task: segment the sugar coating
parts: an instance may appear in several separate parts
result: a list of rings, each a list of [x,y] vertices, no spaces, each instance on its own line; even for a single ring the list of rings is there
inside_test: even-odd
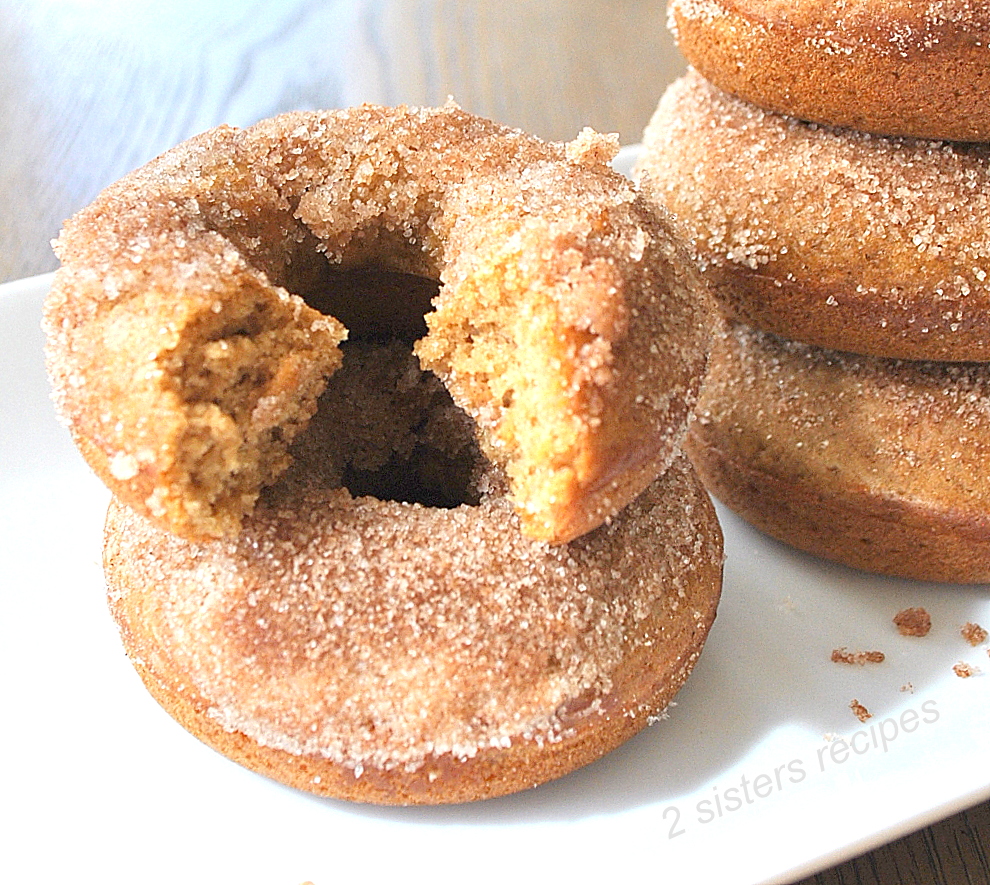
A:
[[[314,473],[287,477],[267,491],[239,538],[196,546],[177,538],[115,502],[108,518],[106,562],[111,604],[132,656],[150,669],[151,678],[197,700],[210,720],[288,755],[320,757],[361,777],[372,769],[414,771],[440,756],[463,762],[490,748],[553,747],[580,729],[655,714],[658,688],[680,683],[695,660],[714,613],[721,573],[721,537],[707,497],[684,459],[679,459],[667,474],[607,525],[564,546],[526,539],[506,498],[488,493],[478,505],[442,509],[358,497],[317,482]]]
[[[986,221],[990,214],[990,147],[883,137],[806,123],[765,111],[716,89],[692,72],[669,88],[644,135],[645,150],[636,171],[646,189],[675,216],[700,265],[717,284],[721,300],[745,321],[809,343],[888,356],[943,359],[982,359],[990,355],[990,244]]]
[[[58,406],[82,452],[117,496],[172,531],[195,539],[234,535],[262,489],[287,468],[290,442],[309,421],[319,394],[341,362],[340,344],[355,322],[407,327],[426,320],[416,351],[474,422],[484,454],[506,474],[528,534],[563,543],[608,519],[669,465],[685,430],[706,357],[708,307],[702,285],[678,257],[667,223],[626,179],[608,168],[616,140],[586,131],[570,146],[551,144],[465,113],[452,104],[440,109],[376,108],[288,114],[241,131],[224,126],[184,143],[113,186],[67,224],[56,247],[63,264],[45,309],[49,369]],[[424,304],[419,287],[364,291],[340,282],[356,272],[433,280],[435,297]]]

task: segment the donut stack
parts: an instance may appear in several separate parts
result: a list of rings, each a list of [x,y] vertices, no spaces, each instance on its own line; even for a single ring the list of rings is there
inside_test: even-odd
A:
[[[768,0],[671,0],[669,21],[692,68],[663,97],[645,133],[637,175],[645,189],[672,213],[726,315],[687,450],[711,491],[739,514],[771,535],[811,553],[872,572],[954,583],[987,582],[990,573],[990,336],[990,6],[966,0],[929,3],[863,0],[822,4]]]
[[[62,263],[45,306],[48,365],[57,405],[80,450],[114,495],[106,522],[104,560],[110,603],[127,651],[150,693],[193,735],[251,769],[318,795],[385,804],[436,804],[482,799],[534,786],[600,757],[660,715],[693,667],[713,621],[721,587],[722,538],[712,504],[681,448],[708,356],[711,312],[700,280],[652,203],[609,166],[619,145],[588,130],[568,145],[546,143],[450,106],[434,109],[370,107],[284,115],[243,130],[220,127],[178,146],[108,189],[67,224],[56,246]]]

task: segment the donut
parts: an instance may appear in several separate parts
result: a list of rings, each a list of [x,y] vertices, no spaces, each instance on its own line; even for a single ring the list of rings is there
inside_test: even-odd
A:
[[[848,127],[879,134],[962,141],[990,141],[990,9],[980,0],[842,0],[827,4],[776,0],[669,0],[668,20],[681,50],[692,65],[720,88],[769,110],[810,121]]]
[[[990,582],[990,488],[984,467],[990,457],[990,365],[891,360],[831,351],[793,342],[736,323],[716,340],[698,411],[684,447],[709,490],[727,506],[766,533],[804,551],[872,573],[951,583]]]
[[[66,224],[55,248],[62,262],[44,310],[48,366],[59,411],[87,461],[119,499],[167,530],[193,541],[236,536],[264,489],[289,467],[291,443],[312,418],[320,394],[342,361],[340,341],[389,337],[411,341],[422,366],[435,373],[473,422],[485,456],[503,468],[526,536],[563,544],[607,521],[669,466],[681,441],[706,360],[708,312],[702,284],[680,260],[667,221],[610,163],[618,145],[587,129],[568,145],[551,144],[448,106],[433,109],[362,107],[338,111],[289,113],[242,130],[222,126],[182,144],[112,186]]]
[[[644,189],[673,214],[722,307],[732,318],[791,339],[822,347],[893,358],[950,361],[990,361],[990,234],[990,146],[888,138],[806,123],[758,109],[706,82],[697,72],[691,72],[666,91],[644,135],[644,151],[635,173]]]
[[[294,463],[275,484],[266,487],[237,537],[199,543],[179,538],[114,498],[106,522],[104,558],[110,604],[128,654],[150,693],[187,730],[234,761],[290,786],[323,796],[384,805],[463,803],[533,787],[598,758],[659,716],[692,669],[714,618],[721,585],[721,533],[710,501],[684,455],[608,523],[562,546],[528,538],[491,462],[474,479],[483,490],[477,503],[433,507],[352,494],[335,482],[332,449],[363,452],[361,464],[389,458],[409,432],[402,419],[380,418],[355,431],[345,446],[316,430],[329,406],[322,401],[317,416],[293,444]],[[434,398],[433,422],[464,419],[434,379],[420,380],[414,398]],[[388,415],[349,384],[324,395],[363,404],[373,415]],[[391,376],[401,375],[402,355],[384,354]],[[351,373],[352,354],[347,353],[341,373]],[[368,350],[352,363],[376,359]],[[391,438],[376,454],[373,441]]]

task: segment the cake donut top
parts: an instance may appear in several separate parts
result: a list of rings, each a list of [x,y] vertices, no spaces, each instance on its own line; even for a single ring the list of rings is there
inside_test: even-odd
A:
[[[329,376],[340,366],[339,341],[391,337],[413,344],[422,366],[435,372],[476,427],[483,454],[507,474],[513,499],[528,535],[561,543],[608,520],[669,464],[682,437],[705,363],[707,307],[699,284],[678,257],[666,220],[609,164],[618,145],[588,130],[567,145],[551,144],[448,106],[436,109],[373,107],[286,114],[242,131],[224,126],[180,145],[111,187],[67,224],[55,247],[63,263],[45,309],[49,367],[58,406],[85,458],[120,499],[180,535],[197,539],[235,534],[263,488],[287,468],[290,441],[308,422]]]
[[[990,139],[988,84],[990,77],[990,8],[977,0],[837,0],[828,4],[782,0],[671,0],[668,9],[670,25],[687,59],[715,84],[763,107],[818,122],[852,127],[875,133],[967,141]]]
[[[818,39],[808,38],[821,52],[841,54],[852,52],[854,47],[864,44],[879,53],[906,56],[913,52],[933,49],[949,35],[966,35],[978,43],[990,33],[990,13],[985,4],[976,0],[835,0],[827,4],[789,0],[672,0],[670,12],[710,23],[734,13],[769,28],[779,25],[816,33]]]

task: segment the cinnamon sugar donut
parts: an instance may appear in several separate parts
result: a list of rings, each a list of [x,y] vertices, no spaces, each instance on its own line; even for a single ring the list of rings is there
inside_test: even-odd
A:
[[[765,111],[726,94],[692,72],[668,89],[644,135],[645,148],[636,171],[643,187],[676,216],[720,302],[738,320],[789,338],[824,347],[897,358],[972,361],[990,360],[990,147],[881,137],[804,123]]]
[[[677,261],[666,224],[626,179],[608,168],[616,145],[588,130],[567,146],[547,143],[448,106],[441,109],[378,108],[286,114],[242,131],[223,126],[181,145],[109,188],[67,224],[56,246],[62,263],[45,310],[49,367],[59,408],[87,461],[120,499],[174,533],[196,540],[235,535],[259,495],[288,466],[288,446],[313,413],[318,395],[341,361],[338,344],[345,336],[412,335],[422,364],[436,373],[475,423],[485,455],[505,470],[526,535],[559,543],[575,538],[614,515],[672,462],[696,395],[707,348],[706,309],[689,272]]]
[[[737,325],[717,341],[695,421],[685,447],[708,488],[729,507],[767,533],[805,551],[871,572],[937,581],[977,584],[990,581],[990,487],[985,466],[990,456],[990,365],[886,360],[813,348]]]
[[[765,108],[804,119],[882,134],[965,141],[990,141],[990,8],[980,0],[840,0],[827,4],[797,0],[670,0],[667,13],[679,46],[692,65],[719,87]]]
[[[196,545],[164,531],[119,502],[112,503],[106,529],[105,564],[112,610],[128,653],[150,692],[178,722],[210,746],[247,767],[300,789],[326,796],[383,804],[429,804],[474,801],[534,786],[591,762],[639,730],[665,707],[693,667],[713,619],[721,582],[721,535],[710,501],[684,457],[609,523],[563,546],[527,539],[495,476],[478,504],[442,508],[353,496],[313,470],[291,470],[265,492],[237,538]],[[300,459],[318,461],[322,443]],[[308,431],[301,448],[314,442]]]

